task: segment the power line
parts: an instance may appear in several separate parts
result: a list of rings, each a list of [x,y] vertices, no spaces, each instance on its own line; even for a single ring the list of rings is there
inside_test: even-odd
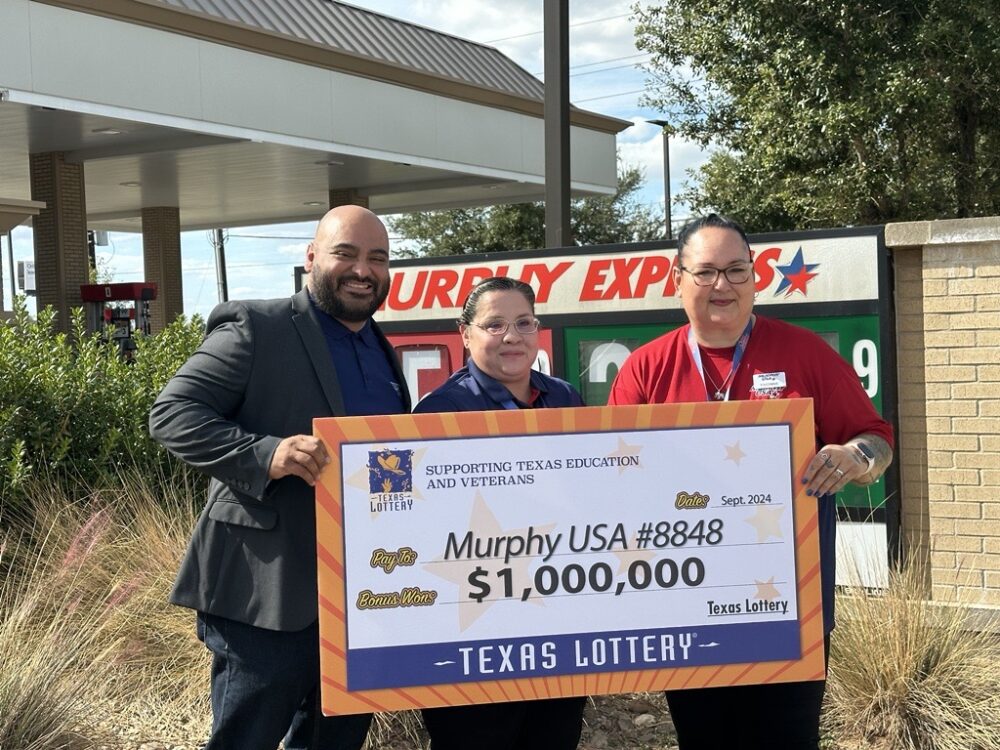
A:
[[[626,17],[631,17],[631,12],[607,17],[593,19],[569,24],[570,28],[596,23],[609,20],[613,20]],[[528,37],[544,33],[544,29],[536,31],[502,38],[483,41],[484,44],[491,44],[499,42]]]
[[[639,58],[645,58],[649,59],[649,55],[644,54],[639,54],[606,59],[578,65],[570,66],[569,70],[576,70],[580,68],[591,67],[608,63]],[[571,77],[586,75],[592,72],[601,72],[604,70],[609,70],[627,67],[640,64],[640,61],[626,65],[616,66],[612,68],[607,68],[600,71],[585,71],[581,73],[570,74]],[[531,74],[536,77],[543,76],[544,71]]]
[[[574,104],[616,97],[645,92],[647,89],[640,89],[601,96],[575,100],[573,102]]]
[[[568,77],[573,78],[616,70],[626,68],[634,68],[637,63],[630,63],[632,64],[627,64],[612,66],[605,68],[597,69],[599,70],[585,71],[580,73],[572,74]]]
[[[300,240],[311,241],[314,237],[306,236],[276,235],[239,234],[230,234],[229,237],[234,238],[263,239],[288,240]]]
[[[636,54],[612,58],[571,66],[570,70],[612,62],[620,62],[618,61],[633,59],[641,57],[648,57],[647,53],[638,53]]]

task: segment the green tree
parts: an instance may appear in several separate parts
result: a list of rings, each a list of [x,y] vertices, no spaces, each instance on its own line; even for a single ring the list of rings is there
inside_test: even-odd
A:
[[[406,214],[391,220],[390,227],[393,232],[408,240],[415,240],[419,246],[414,255],[438,256],[507,251],[544,247],[544,203],[536,202]],[[604,244],[656,239],[663,236],[663,221],[658,212],[639,202],[637,193],[642,184],[643,176],[640,168],[620,166],[617,191],[613,196],[578,199],[571,202],[571,229],[576,245]]]
[[[1000,213],[1000,4],[978,0],[873,0],[869,2],[834,0],[667,0],[637,11],[637,47],[651,54],[649,103],[668,113],[679,134],[717,149],[696,175],[696,185],[681,197],[697,214],[713,209],[733,215],[755,231],[988,215]]]

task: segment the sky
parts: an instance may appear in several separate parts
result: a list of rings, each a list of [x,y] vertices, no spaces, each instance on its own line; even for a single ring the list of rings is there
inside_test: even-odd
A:
[[[646,179],[639,199],[662,214],[664,203],[662,135],[660,128],[645,121],[664,117],[662,113],[641,103],[647,75],[640,67],[649,59],[635,48],[632,0],[571,0],[570,6],[570,101],[578,107],[635,123],[618,135],[618,151],[624,163],[642,168]],[[498,48],[530,73],[542,78],[543,0],[354,0],[351,4]],[[315,228],[314,222],[230,229],[226,241],[227,273],[230,299],[280,297],[293,292],[293,267],[302,264],[306,246]],[[185,315],[206,315],[219,300],[214,257],[208,231],[182,232],[182,266]],[[141,234],[109,233],[110,245],[98,248],[98,266],[104,278],[117,283],[143,280]],[[671,195],[676,196],[706,156],[696,145],[679,138],[670,138]],[[13,231],[14,260],[32,260],[31,229],[21,226]],[[11,308],[7,242],[3,242],[3,294],[5,310]],[[673,204],[674,221],[684,216],[684,207]]]

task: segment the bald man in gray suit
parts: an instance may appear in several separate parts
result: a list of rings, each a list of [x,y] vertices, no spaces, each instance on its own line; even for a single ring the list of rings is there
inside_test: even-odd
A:
[[[314,485],[329,459],[321,442],[312,435],[312,419],[318,417],[409,412],[409,397],[395,354],[371,317],[387,295],[389,286],[388,234],[376,215],[359,206],[342,206],[325,214],[306,253],[307,288],[287,299],[223,303],[210,314],[204,343],[160,393],[150,413],[150,433],[173,454],[211,476],[208,497],[175,583],[170,601],[198,611],[198,634],[213,655],[212,674],[213,731],[207,750],[274,750],[283,738],[286,750],[356,750],[363,745],[372,716],[322,717],[319,707],[319,672]]]

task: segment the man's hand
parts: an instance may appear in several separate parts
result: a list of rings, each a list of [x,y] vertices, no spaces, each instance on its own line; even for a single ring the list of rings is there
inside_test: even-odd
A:
[[[320,439],[310,435],[299,434],[283,439],[278,445],[274,453],[268,471],[269,479],[276,480],[289,475],[298,476],[310,486],[314,486],[325,466],[330,460],[324,445]]]

